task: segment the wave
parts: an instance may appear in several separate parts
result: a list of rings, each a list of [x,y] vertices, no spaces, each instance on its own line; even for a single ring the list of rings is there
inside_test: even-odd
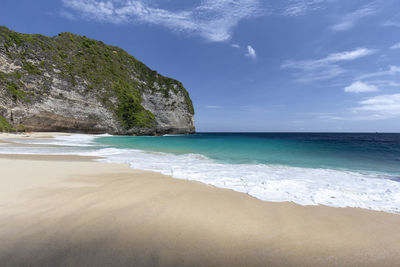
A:
[[[278,202],[289,201],[302,205],[324,205],[336,207],[355,207],[396,213],[400,213],[400,183],[378,174],[364,174],[355,172],[326,169],[319,169],[260,164],[224,164],[216,162],[202,155],[192,154],[177,155],[158,152],[147,152],[139,150],[107,148],[83,154],[88,155],[93,155],[105,157],[102,161],[116,163],[128,163],[132,168],[158,172],[175,178],[193,180],[216,186],[217,187],[230,189],[248,194],[261,200]]]
[[[262,200],[279,202],[284,201],[290,201],[302,205],[325,205],[335,207],[355,207],[396,213],[400,213],[400,183],[396,181],[396,177],[387,175],[328,169],[306,168],[279,165],[257,164],[228,164],[220,163],[199,154],[183,154],[179,155],[161,152],[149,152],[132,149],[120,149],[108,147],[96,147],[94,140],[99,136],[89,135],[62,136],[40,142],[53,145],[56,143],[60,148],[20,147],[3,147],[0,153],[35,154],[76,154],[86,156],[99,156],[105,158],[98,161],[129,164],[132,168],[158,172],[175,178],[193,180],[220,187],[242,192]],[[78,146],[91,146],[90,149],[83,147]],[[78,147],[75,151],[71,146]]]
[[[55,136],[52,138],[30,139],[6,139],[18,143],[25,144],[44,145],[59,146],[82,147],[87,147],[95,145],[94,140],[99,137],[110,136],[112,135],[98,135],[76,134],[70,134],[72,135],[59,136]]]

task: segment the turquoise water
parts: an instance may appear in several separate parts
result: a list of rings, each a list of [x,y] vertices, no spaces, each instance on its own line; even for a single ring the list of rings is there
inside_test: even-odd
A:
[[[354,207],[400,213],[400,134],[365,134],[317,133],[200,133],[192,135],[149,137],[136,137],[81,135],[58,136],[50,139],[17,139],[12,141],[30,144],[30,146],[2,146],[0,150],[2,154],[72,154],[101,157],[100,161],[127,164],[133,168],[158,172],[175,178],[199,181],[206,184],[238,191],[266,201],[290,201],[303,205],[317,205],[321,204],[336,207]]]
[[[221,163],[242,164],[268,164],[310,168],[318,168],[390,174],[391,179],[396,179],[400,174],[400,134],[317,133],[199,133],[192,135],[164,136],[156,137],[122,137],[118,136],[104,137],[96,139],[97,143],[121,149],[134,149],[181,154],[200,154]]]

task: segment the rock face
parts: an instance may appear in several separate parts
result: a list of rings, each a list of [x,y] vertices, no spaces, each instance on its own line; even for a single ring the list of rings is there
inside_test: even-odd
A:
[[[179,81],[165,77],[152,70],[120,48],[107,45],[101,42],[69,33],[62,33],[55,37],[50,37],[17,33],[0,26],[0,118],[16,129],[31,131],[56,131],[134,135],[150,135],[170,133],[193,133],[195,129],[193,120],[194,110],[188,93]]]

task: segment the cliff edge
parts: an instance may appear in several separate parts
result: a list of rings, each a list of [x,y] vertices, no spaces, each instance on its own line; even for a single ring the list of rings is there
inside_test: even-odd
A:
[[[20,34],[0,25],[0,130],[18,129],[28,131],[56,131],[94,133],[105,133],[127,135],[152,135],[170,133],[193,133],[195,129],[193,120],[194,112],[193,105],[188,93],[179,81],[158,74],[120,48],[103,44],[105,43],[70,33],[62,33],[55,37],[50,37],[34,34]]]

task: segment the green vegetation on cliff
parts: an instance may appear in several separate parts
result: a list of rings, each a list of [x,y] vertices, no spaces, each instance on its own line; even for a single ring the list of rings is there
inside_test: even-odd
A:
[[[170,91],[183,94],[186,102],[187,110],[190,114],[194,114],[193,106],[188,93],[179,81],[160,75],[120,48],[103,44],[105,43],[70,33],[62,33],[55,37],[48,37],[36,34],[22,34],[12,31],[5,27],[0,26],[0,50],[14,62],[18,62],[21,67],[17,71],[6,73],[0,71],[0,85],[6,88],[15,101],[30,102],[49,92],[51,84],[50,77],[58,77],[69,82],[69,88],[82,88],[91,94],[95,94],[98,99],[113,112],[115,116],[126,129],[134,127],[155,127],[155,115],[143,108],[141,96],[144,90],[150,90],[154,93],[160,92],[167,97]],[[24,86],[24,82],[39,76],[46,77],[40,91],[33,91]]]
[[[12,127],[4,117],[0,116],[0,131],[4,132],[8,132],[13,130],[13,128]]]

